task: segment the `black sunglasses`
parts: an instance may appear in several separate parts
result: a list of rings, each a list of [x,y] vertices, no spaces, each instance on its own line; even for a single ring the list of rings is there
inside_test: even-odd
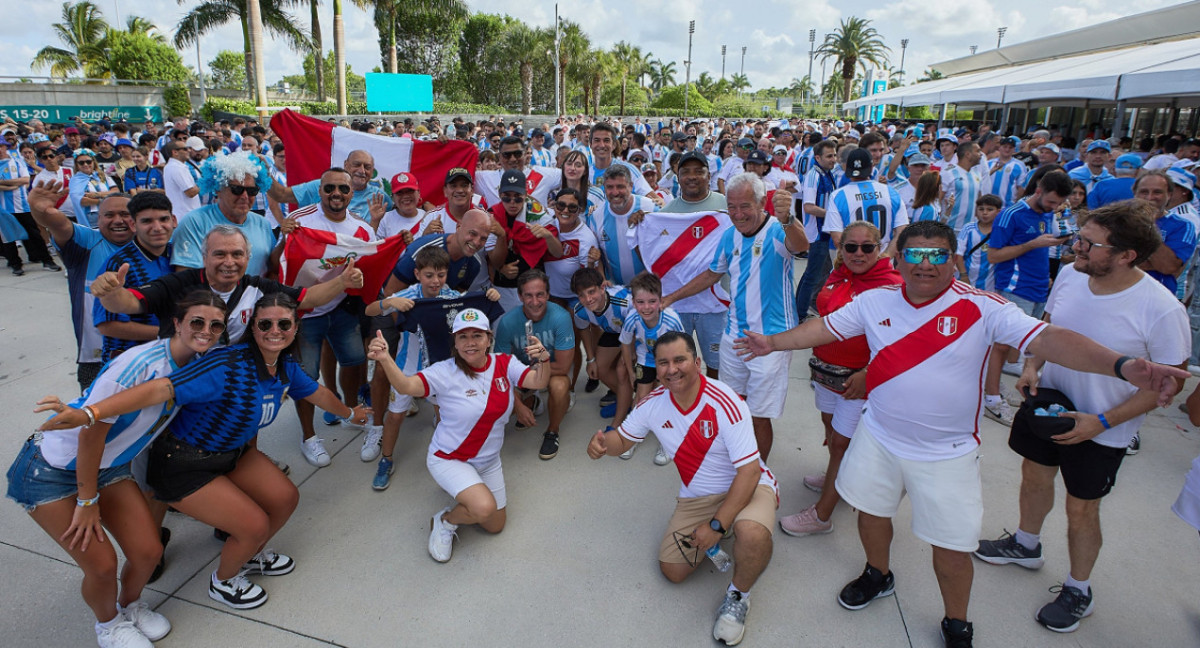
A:
[[[506,196],[501,196],[500,198],[501,202],[510,204],[519,203],[525,202],[525,197],[521,195],[508,195]]]
[[[520,150],[515,151],[511,151],[503,152],[499,155],[504,158],[519,158],[523,156],[524,152]]]
[[[191,330],[196,333],[203,332],[206,328],[213,333],[218,334],[222,333],[226,328],[225,322],[220,320],[211,320],[207,321],[201,317],[193,317],[188,323]]]
[[[75,163],[77,164],[75,165],[89,164],[93,164],[95,160],[89,159],[77,159]]]
[[[52,151],[38,155],[38,159],[51,159],[57,157],[57,154]]]
[[[273,320],[265,319],[257,320],[256,326],[258,330],[265,333],[270,331],[274,326],[278,326],[279,330],[285,332],[291,330],[294,324],[294,320],[288,319]]]
[[[857,253],[861,249],[862,252],[866,254],[871,254],[877,249],[878,245],[873,243],[865,243],[861,244],[851,243],[843,243],[843,249],[848,253]]]
[[[580,210],[580,205],[576,203],[567,204],[562,202],[557,202],[555,206],[559,211],[565,211],[571,213],[578,213]]]
[[[231,192],[234,196],[240,196],[244,193],[250,197],[255,197],[259,192],[258,186],[247,186],[230,184],[228,187]]]
[[[327,194],[339,193],[343,194],[347,194],[351,193],[351,187],[346,184],[325,184],[322,188],[323,192]]]

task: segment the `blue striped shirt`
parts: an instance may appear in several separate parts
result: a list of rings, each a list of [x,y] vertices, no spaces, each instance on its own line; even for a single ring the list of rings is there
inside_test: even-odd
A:
[[[989,261],[987,255],[990,239],[990,230],[987,235],[981,231],[977,222],[972,222],[963,228],[958,237],[958,248],[963,260],[967,276],[961,279],[975,288],[983,290],[995,291],[995,273],[994,268]]]
[[[784,226],[776,219],[768,217],[765,224],[753,235],[745,236],[733,227],[726,229],[718,243],[710,269],[713,273],[729,275],[731,298],[724,335],[735,338],[743,337],[745,329],[766,335],[782,332],[796,326],[796,312],[794,306],[794,284],[793,257],[786,247]]]

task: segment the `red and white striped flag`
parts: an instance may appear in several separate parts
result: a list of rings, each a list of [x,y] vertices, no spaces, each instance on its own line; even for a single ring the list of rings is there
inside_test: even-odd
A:
[[[646,268],[662,280],[664,294],[670,294],[709,268],[722,235],[732,224],[727,214],[723,212],[678,213],[652,212],[646,213],[640,224],[630,232],[629,244],[638,248]],[[727,311],[730,296],[718,283],[708,290],[671,305],[676,311],[702,313]]]
[[[367,304],[376,299],[406,246],[400,235],[368,242],[349,235],[303,227],[299,227],[288,235],[281,261],[282,281],[285,285],[300,287],[310,287],[340,273],[342,268],[352,259],[356,268],[362,271],[365,285],[360,289],[348,289],[347,294],[361,296]]]
[[[422,201],[439,205],[445,202],[442,190],[448,170],[457,167],[466,168],[473,176],[478,158],[477,148],[469,142],[455,140],[446,142],[418,141],[406,137],[398,138],[363,133],[284,109],[271,118],[270,127],[282,140],[287,153],[287,179],[290,186],[316,179],[333,166],[342,166],[349,153],[356,150],[365,150],[373,155],[378,176],[388,185],[395,174],[405,172],[417,177]]]

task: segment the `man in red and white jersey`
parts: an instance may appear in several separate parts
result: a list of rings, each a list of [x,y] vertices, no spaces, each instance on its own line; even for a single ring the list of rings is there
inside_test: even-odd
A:
[[[653,432],[678,469],[682,482],[675,509],[659,548],[660,571],[673,583],[683,582],[703,561],[707,553],[720,568],[728,558],[718,544],[731,530],[737,536],[733,548],[734,573],[714,625],[713,636],[731,646],[741,641],[751,588],[768,565],[773,550],[772,531],[779,490],[774,477],[760,457],[748,407],[728,385],[703,376],[695,342],[689,334],[671,331],[660,336],[654,350],[661,385],[644,398],[617,429],[596,433],[586,450],[592,459],[622,454]]]
[[[1120,374],[1114,372],[1121,355],[1075,332],[1036,320],[996,295],[974,289],[953,279],[956,236],[950,227],[937,221],[921,221],[906,228],[898,237],[898,266],[906,284],[867,291],[839,311],[773,336],[750,335],[734,344],[745,355],[762,355],[778,350],[802,349],[866,334],[872,357],[867,376],[867,405],[836,480],[838,494],[859,512],[858,527],[868,563],[861,576],[844,587],[837,599],[846,609],[864,609],[873,599],[894,593],[895,579],[888,565],[893,518],[906,492],[911,500],[913,534],[933,545],[933,562],[946,610],[941,629],[948,645],[970,646],[974,628],[965,620],[973,575],[970,553],[977,548],[982,516],[978,426],[983,404],[984,371],[992,344],[1003,343],[1048,361],[1080,371],[1124,378],[1137,387],[1159,392],[1159,405],[1166,405],[1179,388],[1174,379],[1188,376],[1184,371],[1142,359],[1124,362]]]

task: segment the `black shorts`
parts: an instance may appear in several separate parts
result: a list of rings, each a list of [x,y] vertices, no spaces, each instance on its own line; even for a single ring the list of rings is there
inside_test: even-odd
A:
[[[598,342],[599,347],[618,348],[621,346],[618,334],[607,331],[603,331]]]
[[[376,337],[376,331],[382,331],[385,339],[393,356],[397,353],[401,334],[400,330],[393,315],[364,316],[360,322],[360,330],[364,332],[364,340],[368,342]]]
[[[635,380],[635,384],[652,384],[657,382],[657,376],[656,367],[648,367],[637,363],[634,368]]]
[[[249,444],[233,450],[224,452],[212,452],[201,449],[176,438],[168,432],[164,432],[151,444],[146,481],[153,488],[156,499],[167,502],[176,502],[194,493],[215,479],[233,471],[238,461],[248,448]]]
[[[1102,445],[1090,440],[1078,444],[1064,445],[1041,439],[1014,426],[1009,439],[1009,447],[1021,456],[1035,463],[1045,466],[1055,466],[1059,468],[1068,494],[1080,500],[1097,500],[1107,495],[1115,484],[1116,475],[1126,452],[1125,447],[1115,448]]]

